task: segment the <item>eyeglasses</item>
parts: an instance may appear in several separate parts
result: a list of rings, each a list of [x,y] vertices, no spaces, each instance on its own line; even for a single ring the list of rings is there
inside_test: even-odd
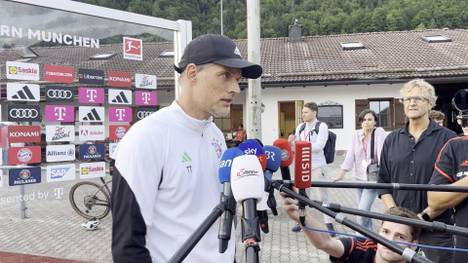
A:
[[[407,97],[401,98],[398,100],[402,103],[407,103],[411,101],[412,100],[416,102],[416,103],[420,103],[424,101],[427,101],[428,103],[429,99],[428,98],[419,96],[410,96],[412,97]]]

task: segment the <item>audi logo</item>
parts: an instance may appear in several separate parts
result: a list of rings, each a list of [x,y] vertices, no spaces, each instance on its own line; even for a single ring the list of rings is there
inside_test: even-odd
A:
[[[14,108],[9,111],[9,115],[14,118],[34,118],[38,117],[39,113],[38,110],[34,109],[20,109]]]
[[[155,112],[152,111],[140,111],[136,113],[136,115],[138,119],[142,119],[152,114],[153,113]]]
[[[49,98],[58,99],[69,99],[73,97],[73,95],[72,91],[68,90],[56,89],[50,89],[48,90],[47,91],[47,95]]]

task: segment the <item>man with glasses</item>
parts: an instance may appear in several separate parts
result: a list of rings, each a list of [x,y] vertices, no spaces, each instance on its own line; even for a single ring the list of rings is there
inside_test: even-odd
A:
[[[433,172],[433,168],[438,153],[444,144],[450,139],[456,136],[454,132],[437,124],[429,119],[429,112],[435,106],[436,100],[435,91],[432,85],[421,79],[415,79],[404,84],[400,91],[405,114],[408,120],[404,128],[397,129],[388,135],[383,145],[378,182],[385,183],[428,184]],[[379,190],[379,196],[388,208],[399,206],[407,208],[418,214],[424,220],[435,220],[451,224],[452,210],[440,211],[435,211],[428,207],[426,192],[416,191],[388,190]],[[452,247],[453,243],[452,235],[444,233],[435,233],[423,231],[419,242],[425,244]],[[435,262],[449,262],[452,256],[451,252],[440,251],[429,249],[423,249],[428,258]]]
[[[434,172],[430,181],[431,184],[450,184],[456,186],[468,186],[468,89],[462,89],[456,93],[452,101],[453,106],[458,112],[457,121],[462,127],[464,135],[450,140],[441,150],[437,158]],[[455,207],[455,225],[463,227],[468,227],[468,193],[428,192],[428,201],[429,205],[432,209],[439,210],[449,209]],[[455,248],[461,248],[468,249],[468,237],[460,236],[455,236]],[[462,262],[466,262],[467,253],[455,252],[452,261],[457,263]]]

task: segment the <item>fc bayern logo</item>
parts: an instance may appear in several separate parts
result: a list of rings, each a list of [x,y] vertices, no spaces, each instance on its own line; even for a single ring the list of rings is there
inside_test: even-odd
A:
[[[30,178],[31,174],[29,170],[25,169],[24,169],[20,171],[19,176],[21,179],[25,180]]]
[[[115,131],[115,136],[116,134],[117,138],[122,139],[126,132],[126,129],[123,127],[118,127]]]
[[[30,149],[26,148],[23,148],[19,150],[17,154],[17,157],[20,162],[26,163],[32,159],[32,151]]]

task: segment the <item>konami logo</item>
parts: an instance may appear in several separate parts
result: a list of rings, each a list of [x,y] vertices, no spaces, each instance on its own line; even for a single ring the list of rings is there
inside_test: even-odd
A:
[[[115,87],[121,87],[130,88],[131,86],[132,78],[131,74],[127,72],[115,71],[108,71],[108,86]]]
[[[9,126],[8,129],[8,135],[9,143],[15,143],[22,142],[20,143],[35,142],[40,142],[41,140],[41,130],[40,126]]]

